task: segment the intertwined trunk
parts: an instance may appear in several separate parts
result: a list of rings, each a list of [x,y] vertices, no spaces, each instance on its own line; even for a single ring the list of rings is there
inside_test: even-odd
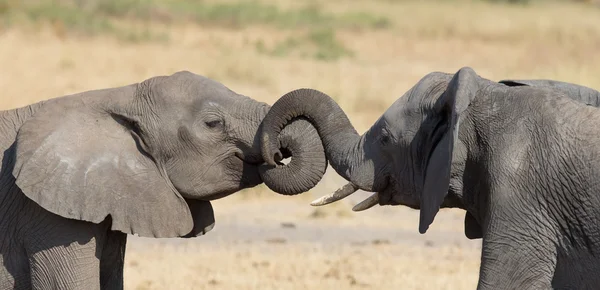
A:
[[[314,127],[305,119],[300,118],[292,121],[281,133],[277,140],[277,148],[285,153],[279,161],[285,158],[291,157],[290,163],[285,164],[278,162],[260,166],[259,171],[262,181],[273,191],[287,195],[293,195],[305,192],[314,187],[322,178],[326,170],[327,162],[322,144],[318,134]],[[253,148],[260,149],[260,140],[261,128],[256,134]]]
[[[365,150],[365,141],[370,133],[360,136],[354,128],[346,115],[333,99],[320,91],[309,89],[300,89],[288,93],[279,99],[273,106],[262,122],[262,148],[263,158],[267,163],[272,165],[282,158],[283,154],[279,149],[279,143],[278,139],[287,124],[299,117],[305,118],[312,123],[318,132],[325,150],[326,156],[331,165],[339,175],[352,182],[361,189],[373,192],[375,165],[372,158],[368,157]],[[310,184],[309,180],[305,180],[306,176],[296,175],[292,177],[302,183]],[[303,135],[300,140],[308,139]],[[299,171],[304,168],[298,167]],[[285,191],[279,193],[287,194]]]

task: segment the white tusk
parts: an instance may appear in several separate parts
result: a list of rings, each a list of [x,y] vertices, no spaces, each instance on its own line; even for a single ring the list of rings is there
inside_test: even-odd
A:
[[[313,206],[320,206],[328,204],[342,199],[350,195],[355,192],[359,189],[357,186],[350,182],[348,183],[337,190],[332,194],[321,197],[311,202],[312,207]]]
[[[361,211],[363,211],[372,207],[378,204],[379,202],[379,198],[378,193],[374,193],[374,194],[370,196],[364,200],[353,207],[352,210],[356,212]]]

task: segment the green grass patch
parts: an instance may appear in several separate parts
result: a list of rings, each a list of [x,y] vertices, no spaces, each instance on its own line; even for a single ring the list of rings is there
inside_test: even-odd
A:
[[[114,0],[92,1],[78,0],[74,1],[60,0],[55,1],[49,0],[34,1],[0,0],[0,22],[7,26],[30,24],[41,26],[50,26],[61,33],[67,33],[71,35],[80,36],[112,35],[118,39],[130,42],[159,41],[168,41],[168,35],[163,32],[152,31],[148,28],[137,28],[133,25],[125,25],[118,21],[131,15],[135,15],[132,19],[143,19],[139,16],[148,15],[149,9],[139,9],[145,6],[139,6],[143,1],[126,0],[120,1]]]
[[[173,1],[163,7],[171,13],[181,15],[185,18],[190,19],[200,24],[224,26],[235,28],[240,28],[251,25],[266,25],[284,29],[324,27],[347,28],[376,29],[387,28],[392,24],[387,18],[363,13],[352,12],[338,15],[326,12],[318,5],[310,4],[296,9],[284,10],[272,4],[267,4],[256,1],[244,1],[229,3],[205,3],[197,1],[180,1]]]
[[[353,54],[350,50],[345,47],[336,37],[335,32],[331,29],[322,29],[309,32],[308,39],[317,47],[317,51],[313,54],[315,58],[321,60],[336,60],[342,57],[347,56],[352,56]]]
[[[107,19],[98,17],[94,13],[74,7],[64,7],[52,5],[51,3],[42,3],[39,5],[33,5],[26,10],[22,11],[24,16],[28,19],[34,22],[48,22],[62,25],[65,27],[70,28],[79,33],[84,33],[93,35],[102,32],[109,32],[115,29],[113,25]]]
[[[307,33],[297,37],[289,37],[282,41],[276,44],[271,48],[266,47],[263,41],[259,40],[256,44],[256,48],[258,52],[269,55],[279,57],[284,57],[292,55],[298,55],[307,58],[311,58],[324,61],[334,61],[346,57],[351,57],[355,54],[343,45],[336,36],[335,30],[331,28],[311,29]]]
[[[282,9],[276,5],[253,1],[212,3],[194,0],[22,0],[0,0],[0,22],[6,26],[27,23],[38,25],[50,25],[70,35],[83,36],[93,36],[103,34],[111,35],[127,42],[168,41],[168,34],[148,28],[139,29],[144,23],[194,23],[204,26],[224,27],[232,29],[238,29],[250,26],[266,26],[284,30],[296,30],[304,36],[285,40],[270,49],[259,43],[255,46],[260,52],[276,56],[284,56],[296,52],[321,60],[334,60],[353,54],[336,37],[336,31],[342,29],[350,30],[385,29],[392,26],[391,21],[384,17],[362,12],[349,12],[338,14],[327,12],[318,5],[310,4],[293,9]]]
[[[51,24],[63,26],[67,32],[82,35],[112,34],[124,39],[133,39],[137,41],[158,39],[165,39],[164,35],[157,37],[151,35],[153,31],[145,31],[140,35],[122,23],[129,21],[147,23],[174,23],[193,22],[199,25],[225,27],[235,29],[256,25],[260,25],[286,29],[382,29],[391,26],[391,22],[386,18],[362,12],[353,12],[338,15],[324,11],[317,5],[308,5],[294,9],[284,10],[275,5],[252,1],[213,3],[196,0],[34,0],[0,0],[0,21],[8,25],[16,25],[26,22],[37,24]]]

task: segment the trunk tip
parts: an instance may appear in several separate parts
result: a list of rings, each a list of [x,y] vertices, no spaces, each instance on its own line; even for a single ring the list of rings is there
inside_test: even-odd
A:
[[[262,139],[262,155],[263,159],[267,164],[272,166],[276,166],[278,162],[282,160],[282,154],[279,149],[277,145],[278,144],[271,144],[270,140],[269,135],[268,133],[263,133]]]

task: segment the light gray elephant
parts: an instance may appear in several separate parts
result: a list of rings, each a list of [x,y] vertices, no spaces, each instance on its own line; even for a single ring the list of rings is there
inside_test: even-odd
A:
[[[139,83],[116,88],[91,91],[41,102],[22,108],[0,112],[0,145],[3,151],[0,179],[0,289],[122,289],[126,234],[136,234],[143,237],[194,237],[209,231],[214,225],[213,210],[209,201],[258,185],[263,181],[279,184],[278,178],[287,180],[280,189],[302,191],[318,182],[327,167],[321,142],[304,145],[300,142],[286,143],[300,136],[318,140],[318,134],[306,120],[297,119],[280,141],[289,153],[298,152],[287,166],[262,166],[257,131],[270,106],[234,92],[216,81],[188,72],[179,72],[169,76],[154,77]],[[289,177],[290,172],[313,177],[313,184],[304,180],[299,184]],[[310,158],[302,158],[304,152]]]
[[[567,95],[572,90],[537,82],[529,85],[508,82],[498,83],[480,77],[470,67],[460,69],[455,75],[438,72],[428,74],[390,107],[364,135],[359,135],[336,102],[320,91],[301,89],[290,92],[276,102],[263,121],[263,158],[270,164],[280,157],[277,140],[281,130],[293,117],[303,116],[312,122],[322,139],[328,160],[337,173],[351,182],[332,196],[326,196],[314,204],[325,204],[350,194],[358,188],[376,193],[354,207],[361,211],[374,205],[403,205],[420,210],[419,232],[425,233],[440,208],[460,208],[466,210],[465,233],[470,238],[482,237],[482,254],[478,289],[597,289],[600,281],[600,226],[600,128],[595,126],[600,120],[600,111],[578,96]]]

